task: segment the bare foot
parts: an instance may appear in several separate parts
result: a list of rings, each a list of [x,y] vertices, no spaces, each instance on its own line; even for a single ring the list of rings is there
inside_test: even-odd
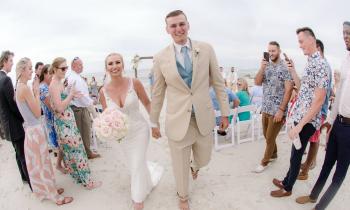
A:
[[[145,207],[144,206],[143,202],[139,203],[133,202],[134,210],[141,210]]]
[[[57,192],[60,196],[64,191],[64,189],[63,188],[59,188],[58,190],[57,188]]]
[[[179,209],[182,210],[190,210],[188,200],[181,200],[180,198],[179,203]]]
[[[56,166],[56,169],[62,173],[63,174],[67,174],[67,170],[61,166]]]
[[[85,187],[89,190],[95,189],[101,186],[102,184],[102,182],[100,181],[95,181],[97,182],[92,182]]]
[[[56,202],[56,203],[58,206],[70,203],[73,201],[73,197],[63,197],[65,198],[61,201]]]

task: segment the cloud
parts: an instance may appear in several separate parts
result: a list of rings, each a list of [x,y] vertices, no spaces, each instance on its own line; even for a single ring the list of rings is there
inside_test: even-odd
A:
[[[0,45],[3,50],[9,49],[15,52],[15,61],[25,56],[30,57],[33,62],[42,61],[49,63],[57,56],[63,56],[69,60],[76,56],[83,58],[86,72],[101,71],[104,67],[104,57],[111,52],[119,52],[124,55],[126,62],[126,67],[130,69],[130,61],[135,54],[142,56],[153,55],[172,41],[165,31],[164,17],[170,10],[181,9],[187,14],[191,27],[190,34],[191,38],[211,43],[216,51],[220,65],[228,68],[233,65],[239,69],[258,69],[263,50],[266,51],[267,43],[272,40],[280,42],[283,51],[296,61],[299,71],[303,69],[306,59],[299,48],[295,33],[296,28],[303,26],[309,26],[313,28],[317,36],[324,42],[327,57],[333,67],[338,68],[345,52],[344,44],[342,38],[342,22],[348,18],[348,10],[350,2],[346,0],[331,1],[321,0],[287,0],[283,1],[271,0],[232,1],[228,0],[217,1],[203,0],[184,1],[158,0],[141,0],[118,1],[108,0],[100,1],[84,0],[70,1],[66,0],[56,1],[47,1],[31,0],[26,1],[14,0],[2,4],[0,11],[0,17],[2,21]],[[145,62],[140,67],[150,67],[150,62]]]

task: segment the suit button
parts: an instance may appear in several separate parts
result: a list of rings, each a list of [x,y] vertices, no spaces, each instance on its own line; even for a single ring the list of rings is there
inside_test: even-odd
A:
[[[192,91],[190,94],[193,95]]]

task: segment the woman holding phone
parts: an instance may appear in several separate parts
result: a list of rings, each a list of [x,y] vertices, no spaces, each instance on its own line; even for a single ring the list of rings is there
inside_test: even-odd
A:
[[[53,62],[50,67],[49,73],[53,75],[51,83],[49,87],[49,92],[51,96],[52,106],[55,113],[55,125],[59,139],[60,148],[63,152],[63,158],[67,167],[67,171],[76,181],[76,182],[81,184],[88,189],[93,189],[100,186],[102,182],[94,182],[91,177],[91,172],[87,162],[88,158],[78,129],[75,121],[74,114],[69,105],[72,99],[76,97],[81,97],[81,93],[75,89],[75,84],[67,88],[64,87],[63,80],[68,67],[65,59],[61,57],[57,57]]]

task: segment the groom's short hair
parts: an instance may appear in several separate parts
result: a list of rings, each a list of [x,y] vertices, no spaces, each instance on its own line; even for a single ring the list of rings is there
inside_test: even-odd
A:
[[[175,10],[173,11],[172,11],[166,15],[165,20],[166,24],[168,22],[166,22],[169,17],[173,17],[181,15],[184,15],[187,21],[187,16],[185,14],[182,10]]]

